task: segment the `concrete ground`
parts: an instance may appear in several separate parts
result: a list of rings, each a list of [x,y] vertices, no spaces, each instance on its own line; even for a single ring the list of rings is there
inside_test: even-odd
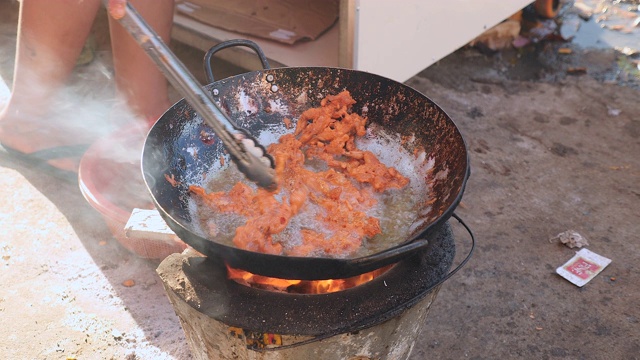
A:
[[[450,113],[464,133],[471,156],[472,172],[461,208],[456,212],[470,223],[478,239],[478,250],[468,265],[444,285],[424,328],[413,358],[478,359],[532,358],[601,359],[637,359],[640,355],[640,305],[638,223],[640,191],[640,131],[638,90],[595,80],[590,76],[569,76],[555,81],[515,80],[504,74],[494,61],[472,51],[461,51],[446,61],[410,80],[409,84],[424,92]],[[576,253],[552,238],[571,228],[590,240],[587,249],[614,260],[603,272],[581,289],[555,274],[555,270]],[[543,62],[552,49],[540,49],[532,61]],[[604,55],[583,53],[575,56],[586,58]],[[594,60],[585,60],[584,65],[591,66]]]
[[[509,49],[489,56],[474,49],[461,49],[406,82],[433,100],[452,116],[467,141],[472,171],[463,200],[456,211],[476,233],[477,249],[470,262],[443,286],[422,329],[411,359],[640,359],[640,246],[638,242],[640,205],[640,109],[637,72],[625,67],[634,59],[608,48],[582,49],[573,44],[546,41],[520,50]],[[5,156],[0,157],[0,227],[3,235],[0,239],[0,320],[0,354],[4,359],[190,359],[190,352],[179,324],[155,271],[158,262],[137,258],[115,242],[99,214],[83,198],[76,185],[58,182]],[[613,260],[608,267],[582,288],[576,287],[554,272],[577,252],[551,239],[570,228],[589,240],[588,249]],[[14,2],[0,6],[3,45],[10,43],[15,31]],[[464,232],[455,225],[460,257],[469,246]],[[200,62],[200,53],[184,48],[178,53],[194,63]],[[569,68],[583,68],[587,72],[569,76]],[[558,54],[558,47],[572,48],[572,54]],[[3,61],[10,57],[3,47]]]

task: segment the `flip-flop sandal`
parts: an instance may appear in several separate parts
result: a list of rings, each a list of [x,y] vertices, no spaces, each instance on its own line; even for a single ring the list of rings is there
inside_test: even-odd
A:
[[[48,163],[49,160],[69,158],[79,158],[85,153],[89,146],[88,144],[61,146],[40,150],[27,154],[12,148],[4,144],[0,144],[6,155],[31,168],[42,171],[57,178],[72,182],[78,182],[78,176],[77,172],[61,169]]]

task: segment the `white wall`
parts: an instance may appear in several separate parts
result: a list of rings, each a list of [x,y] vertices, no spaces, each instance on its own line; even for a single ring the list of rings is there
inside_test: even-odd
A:
[[[489,28],[495,25],[529,4],[533,0],[357,0],[355,13],[354,68],[388,77],[397,81],[403,82],[437,61],[456,50]]]

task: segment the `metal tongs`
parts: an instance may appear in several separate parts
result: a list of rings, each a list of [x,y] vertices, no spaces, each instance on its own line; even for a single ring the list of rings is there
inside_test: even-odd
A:
[[[156,64],[170,82],[213,130],[223,143],[239,170],[249,179],[261,187],[271,190],[276,188],[274,161],[262,145],[245,130],[236,125],[214,102],[211,97],[162,40],[140,15],[131,4],[127,1],[125,15],[117,21],[126,29]]]

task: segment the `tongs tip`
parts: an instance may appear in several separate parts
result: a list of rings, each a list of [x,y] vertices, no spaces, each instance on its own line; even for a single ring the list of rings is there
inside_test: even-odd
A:
[[[251,181],[255,182],[258,186],[270,191],[275,191],[278,186],[275,174],[275,170],[267,165],[255,156],[252,155],[248,156],[248,162],[242,161],[235,162],[241,172]]]

